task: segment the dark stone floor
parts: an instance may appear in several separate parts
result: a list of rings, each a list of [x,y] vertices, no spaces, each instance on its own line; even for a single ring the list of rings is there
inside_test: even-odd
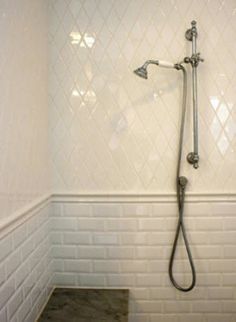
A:
[[[47,304],[38,321],[39,322],[45,322],[47,321],[54,322],[128,322],[128,290],[81,289],[63,288],[56,288],[52,294]]]

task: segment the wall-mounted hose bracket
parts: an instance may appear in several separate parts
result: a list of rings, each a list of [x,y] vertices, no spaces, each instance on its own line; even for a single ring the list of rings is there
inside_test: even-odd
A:
[[[199,155],[193,152],[190,152],[187,156],[187,161],[191,164],[192,164],[195,169],[197,169],[199,165],[198,166],[199,159]]]

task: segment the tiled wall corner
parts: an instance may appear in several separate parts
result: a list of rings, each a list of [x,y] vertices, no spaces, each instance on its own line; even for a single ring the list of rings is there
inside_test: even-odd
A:
[[[39,209],[26,221],[14,230],[0,240],[0,322],[34,322],[45,303],[52,289],[52,262],[50,240],[50,227],[49,223],[50,217],[50,205],[48,202]]]
[[[205,203],[187,203],[185,216],[186,226],[197,272],[197,287],[191,292],[186,294],[176,291],[170,283],[168,275],[168,264],[177,218],[177,208],[175,203],[94,203],[65,202],[53,202],[51,234],[54,276],[54,284],[60,286],[126,288],[130,289],[130,322],[154,322],[158,321],[179,322],[187,321],[208,322],[235,322],[236,278],[235,270],[236,264],[236,249],[235,245],[236,235],[236,202],[226,203],[213,202]],[[189,267],[182,241],[180,241],[175,264],[175,275],[180,282],[186,282],[190,281]],[[216,207],[222,210],[217,213],[213,213]]]

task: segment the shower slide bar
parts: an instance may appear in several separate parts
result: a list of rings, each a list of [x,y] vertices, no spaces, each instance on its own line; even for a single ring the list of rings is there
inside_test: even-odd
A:
[[[200,57],[200,53],[197,53],[197,37],[198,35],[196,25],[196,21],[192,21],[191,23],[192,27],[186,31],[185,36],[187,40],[192,41],[192,56],[190,57],[185,57],[184,60],[185,63],[190,63],[192,67],[192,86],[193,108],[193,152],[190,152],[187,156],[187,160],[196,170],[198,167],[199,158],[198,149],[198,111],[197,88],[197,69],[199,62],[203,62],[204,60]]]

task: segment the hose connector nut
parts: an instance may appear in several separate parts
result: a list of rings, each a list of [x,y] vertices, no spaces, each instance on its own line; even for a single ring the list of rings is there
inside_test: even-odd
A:
[[[188,182],[187,178],[184,176],[180,176],[179,179],[179,185],[183,188],[185,188]]]

